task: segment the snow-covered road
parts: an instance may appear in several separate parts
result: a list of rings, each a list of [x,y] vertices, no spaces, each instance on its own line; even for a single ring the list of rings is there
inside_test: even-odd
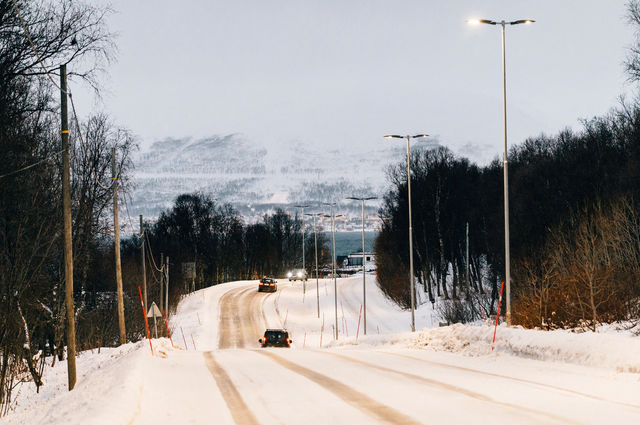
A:
[[[320,320],[317,311],[315,281],[308,281],[305,293],[300,282],[292,284],[281,281],[279,291],[273,294],[257,293],[255,281],[237,285],[219,294],[221,287],[205,296],[205,305],[218,311],[217,341],[212,337],[203,345],[205,360],[223,398],[211,404],[224,406],[236,424],[354,424],[385,423],[408,424],[423,423],[586,424],[619,423],[640,423],[640,384],[615,375],[600,375],[592,368],[552,364],[513,357],[472,358],[390,345],[368,344],[365,350],[354,344],[362,292],[361,277],[338,280],[339,295],[338,320],[340,345],[332,341],[335,316],[332,280],[320,280],[317,293],[320,297]],[[369,333],[404,331],[409,325],[409,313],[400,311],[381,295],[371,282],[368,289]],[[266,327],[288,327],[295,342],[293,349],[260,349],[257,341]],[[418,325],[430,325],[430,314],[422,313]],[[358,335],[361,341],[371,340]]]
[[[425,330],[422,340],[409,332],[409,313],[400,310],[387,300],[373,283],[373,275],[367,288],[369,336],[357,335],[363,276],[338,280],[338,341],[334,341],[333,326],[335,326],[333,280],[309,281],[304,292],[300,282],[294,284],[280,280],[278,293],[257,293],[257,281],[235,282],[205,289],[185,297],[172,321],[174,348],[167,339],[154,340],[155,356],[150,356],[148,342],[133,344],[110,359],[93,354],[85,362],[81,356],[78,366],[93,364],[94,369],[81,378],[74,392],[44,396],[49,399],[40,401],[34,396],[21,406],[23,410],[3,419],[8,424],[640,424],[640,370],[620,371],[608,367],[585,366],[520,357],[499,350],[491,352],[485,341],[480,341],[486,352],[460,355],[461,349],[435,351],[420,346],[426,332],[445,346],[448,337],[433,337],[433,333],[453,334],[445,329]],[[257,341],[267,327],[287,327],[294,342],[291,349],[261,349]],[[417,311],[418,328],[433,326],[431,312],[424,308]],[[638,350],[637,338],[629,338],[628,350]],[[106,380],[114,387],[105,388],[100,384]]]

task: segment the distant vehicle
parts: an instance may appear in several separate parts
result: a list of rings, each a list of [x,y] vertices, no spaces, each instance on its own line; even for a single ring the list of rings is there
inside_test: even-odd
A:
[[[288,331],[285,329],[267,329],[265,332],[263,337],[258,340],[263,348],[266,347],[285,347],[289,348],[292,341],[289,337]]]
[[[259,283],[258,292],[276,292],[277,290],[277,283],[275,279],[266,277],[263,277],[260,281]]]
[[[289,281],[298,280],[302,280],[306,281],[307,279],[307,273],[305,269],[295,269],[287,273],[287,276]]]

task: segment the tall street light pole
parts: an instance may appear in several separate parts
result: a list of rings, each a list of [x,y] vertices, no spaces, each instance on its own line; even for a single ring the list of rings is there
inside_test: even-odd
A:
[[[345,199],[353,200],[357,200],[361,201],[362,207],[362,262],[363,284],[363,309],[364,313],[363,318],[363,325],[364,335],[368,334],[367,333],[366,306],[366,282],[365,253],[365,240],[364,235],[365,227],[364,206],[365,200],[370,200],[377,199],[377,197],[348,197]]]
[[[412,225],[411,202],[411,183],[410,160],[410,139],[416,139],[428,137],[428,134],[420,134],[412,136],[408,135],[404,136],[396,135],[386,135],[385,138],[393,138],[406,139],[407,143],[407,173],[408,195],[409,234],[409,256],[410,268],[409,275],[411,303],[411,328],[413,333],[415,330],[415,286],[414,282],[413,259]]]
[[[317,242],[316,221],[316,217],[320,215],[318,212],[314,214],[305,214],[308,216],[312,216],[313,218],[314,239],[315,253],[315,260],[316,280],[316,284],[317,306],[317,317],[320,318],[319,297],[319,288],[318,265],[318,255]]]
[[[304,218],[304,208],[309,207],[309,205],[295,205],[296,208],[301,208],[302,210],[302,216],[301,214],[302,220],[302,267],[305,272],[305,276],[306,274],[305,261],[305,239]],[[303,281],[303,296],[306,292],[306,275]]]
[[[505,47],[506,29],[506,25],[532,24],[536,21],[529,19],[524,19],[512,21],[497,21],[482,19],[466,20],[467,23],[472,24],[500,25],[502,37],[502,66],[503,88],[503,112],[504,134],[504,148],[503,159],[504,181],[504,215],[505,237],[505,272],[506,294],[506,317],[507,325],[511,326],[511,318],[510,285],[511,281],[510,270],[510,248],[509,225],[509,206],[508,183],[508,157],[507,134],[507,112],[506,89],[506,51]]]
[[[336,203],[324,203],[322,204],[330,206],[330,215],[324,215],[324,217],[331,218],[332,232],[332,270],[334,281],[334,301],[335,323],[335,332],[334,336],[337,341],[338,339],[338,326],[337,303],[337,287],[336,264],[335,239],[335,216],[333,211],[333,207]],[[336,217],[340,217],[343,215],[339,215]]]

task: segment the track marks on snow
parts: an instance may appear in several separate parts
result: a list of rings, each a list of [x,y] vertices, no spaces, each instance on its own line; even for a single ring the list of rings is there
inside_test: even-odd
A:
[[[259,423],[242,398],[237,389],[226,372],[216,361],[212,352],[205,352],[204,355],[205,362],[219,389],[236,424],[239,425],[259,425]]]
[[[258,351],[262,354],[270,358],[275,362],[288,369],[303,376],[326,389],[342,399],[345,402],[384,423],[395,424],[417,425],[420,423],[408,416],[388,406],[378,402],[362,393],[338,381],[292,362],[272,353],[268,351]]]
[[[221,297],[219,301],[220,320],[219,321],[219,334],[218,349],[243,348],[255,346],[258,338],[261,333],[256,318],[256,314],[259,314],[260,302],[263,297],[256,290],[254,286],[249,287],[243,287],[230,290]]]
[[[427,385],[434,386],[460,394],[485,402],[491,403],[513,409],[518,412],[526,412],[532,415],[546,418],[562,424],[579,424],[581,423],[570,419],[542,411],[493,399],[482,394],[443,382],[405,372],[356,359],[349,356],[332,352],[313,350],[315,352],[338,358],[365,367],[404,377]],[[550,423],[547,420],[543,423]]]
[[[409,355],[398,353],[380,351],[382,354],[410,359],[419,362],[429,364],[435,366],[488,376],[500,378],[543,388],[547,388],[603,402],[611,403],[634,409],[640,409],[640,405],[633,404],[609,399],[590,394],[585,393],[554,385],[539,382],[522,378],[513,377],[491,372],[488,372],[476,369],[423,359]]]

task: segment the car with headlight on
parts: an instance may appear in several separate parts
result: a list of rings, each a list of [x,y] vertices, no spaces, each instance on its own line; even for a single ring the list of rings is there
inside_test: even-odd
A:
[[[287,277],[289,281],[299,280],[303,280],[306,281],[307,279],[307,273],[305,269],[295,269],[287,273]]]
[[[285,329],[267,329],[265,332],[263,337],[258,340],[262,348],[269,347],[285,347],[289,348],[292,341],[289,337],[288,331]]]
[[[259,283],[258,292],[276,292],[277,290],[277,282],[275,279],[267,277],[263,277],[260,281]]]

